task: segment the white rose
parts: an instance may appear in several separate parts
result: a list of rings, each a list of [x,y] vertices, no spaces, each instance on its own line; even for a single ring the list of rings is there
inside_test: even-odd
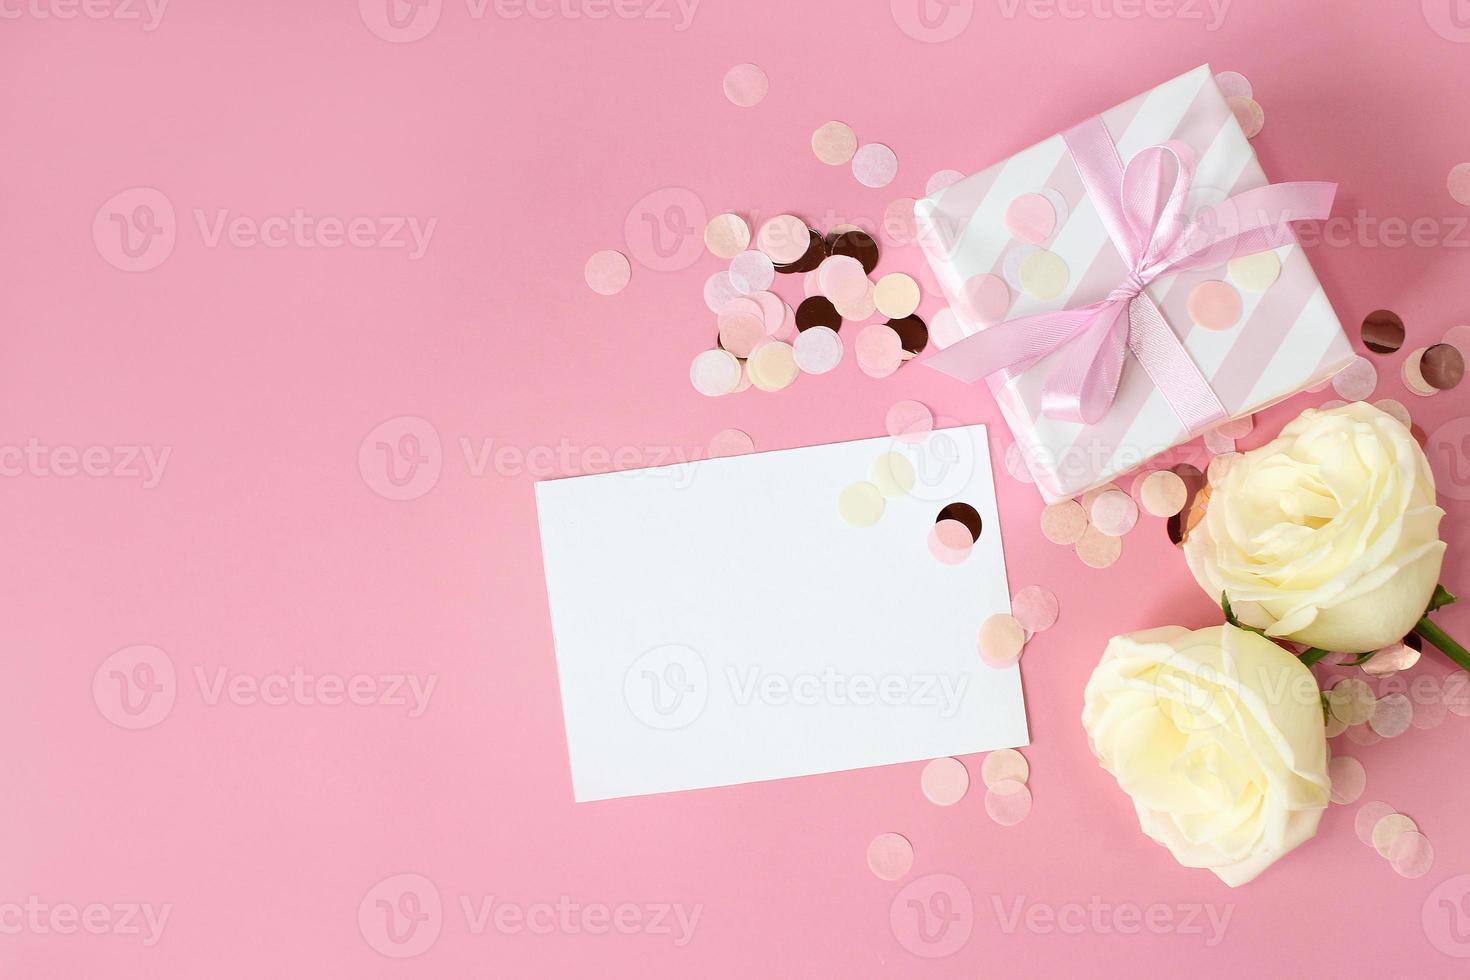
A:
[[[1086,686],[1082,720],[1095,756],[1133,800],[1143,832],[1168,848],[1180,865],[1209,869],[1231,888],[1245,883],[1314,834],[1329,797],[1324,718],[1315,678],[1295,656],[1255,633],[1226,625],[1195,631],[1169,626],[1113,638]]]
[[[1225,592],[1242,622],[1265,629],[1270,634],[1334,652],[1357,653],[1378,649],[1402,639],[1423,616],[1438,580],[1446,545],[1438,537],[1443,510],[1436,506],[1433,475],[1422,449],[1401,422],[1361,401],[1325,411],[1309,409],[1285,427],[1277,439],[1240,457],[1211,493],[1204,517],[1185,542],[1186,561],[1200,585],[1217,602]]]

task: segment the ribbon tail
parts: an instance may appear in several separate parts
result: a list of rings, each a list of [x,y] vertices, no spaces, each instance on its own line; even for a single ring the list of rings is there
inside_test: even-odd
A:
[[[1070,340],[1092,320],[1103,304],[1095,304],[1078,309],[1049,312],[994,324],[926,358],[923,363],[965,383],[971,383],[999,371],[1022,371]]]
[[[1126,319],[1128,303],[1114,302],[1106,305],[1086,328],[1067,348],[1043,386],[1041,408],[1044,415],[1073,423],[1094,424],[1103,418],[1112,404],[1118,387],[1129,334]]]
[[[1189,433],[1196,433],[1226,419],[1228,413],[1192,358],[1188,354],[1156,305],[1146,294],[1139,294],[1129,305],[1128,347]]]

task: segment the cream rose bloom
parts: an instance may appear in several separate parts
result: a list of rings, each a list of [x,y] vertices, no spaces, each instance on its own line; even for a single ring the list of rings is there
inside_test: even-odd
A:
[[[1209,869],[1231,888],[1245,883],[1314,835],[1329,795],[1324,718],[1315,678],[1295,656],[1255,633],[1226,625],[1195,631],[1169,626],[1113,638],[1086,686],[1082,720],[1095,756],[1133,800],[1143,832],[1168,848],[1180,865]]]
[[[1375,407],[1359,402],[1324,411],[1310,409],[1286,426],[1277,439],[1240,457],[1210,495],[1204,517],[1185,541],[1185,558],[1198,583],[1216,601],[1226,592],[1240,621],[1277,636],[1334,652],[1359,653],[1381,648],[1403,638],[1423,615],[1437,583],[1446,546],[1438,537],[1443,510],[1436,506],[1433,475],[1423,451],[1404,425]]]

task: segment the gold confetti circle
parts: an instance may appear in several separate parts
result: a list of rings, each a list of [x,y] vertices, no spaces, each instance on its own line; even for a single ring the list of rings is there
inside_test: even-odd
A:
[[[838,511],[843,520],[853,527],[864,528],[874,525],[882,516],[885,505],[884,496],[879,487],[870,482],[860,481],[849,485],[840,492],[838,502]]]
[[[885,497],[898,497],[909,493],[915,485],[916,475],[911,462],[902,453],[888,452],[879,455],[870,466],[870,480]]]
[[[1028,253],[1022,258],[1018,273],[1018,280],[1023,290],[1036,299],[1049,300],[1060,296],[1067,286],[1070,273],[1065,261],[1054,252],[1038,248]]]

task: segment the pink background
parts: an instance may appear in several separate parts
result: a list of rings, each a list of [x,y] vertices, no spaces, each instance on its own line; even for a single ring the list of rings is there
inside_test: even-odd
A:
[[[761,450],[878,435],[887,406],[909,396],[960,422],[999,421],[989,396],[916,366],[873,382],[853,362],[778,394],[703,400],[688,387],[687,364],[715,333],[699,285],[720,263],[668,229],[704,223],[698,208],[869,221],[942,167],[971,171],[1202,61],[1248,74],[1268,119],[1255,147],[1273,178],[1341,180],[1338,215],[1430,220],[1442,245],[1392,245],[1372,231],[1314,249],[1314,265],[1347,324],[1380,305],[1402,313],[1416,347],[1465,319],[1466,211],[1446,195],[1445,173],[1470,153],[1460,106],[1470,80],[1470,50],[1444,4],[1236,1],[1213,31],[1208,10],[1097,0],[1067,8],[958,1],[919,26],[914,1],[703,2],[681,32],[676,8],[624,1],[626,17],[590,18],[598,0],[562,0],[551,18],[511,17],[448,0],[425,38],[397,44],[369,30],[376,2],[169,3],[160,22],[61,16],[68,0],[33,0],[1,9],[0,194],[0,447],[44,446],[22,465],[8,449],[3,493],[5,683],[0,685],[0,904],[172,906],[155,944],[98,920],[102,936],[0,920],[0,973],[24,977],[891,976],[1061,975],[1070,971],[1449,975],[1466,964],[1447,955],[1435,885],[1470,870],[1464,718],[1367,748],[1337,744],[1369,767],[1368,793],[1414,816],[1439,851],[1430,876],[1406,881],[1352,834],[1353,807],[1332,807],[1318,838],[1248,888],[1232,892],[1140,836],[1129,803],[1090,758],[1078,720],[1081,688],[1108,635],[1150,625],[1217,621],[1155,519],[1144,519],[1114,569],[1094,572],[1039,537],[1035,490],[1000,478],[1012,586],[1043,582],[1060,595],[1063,620],[1025,655],[1035,812],[1010,830],[986,820],[980,792],[945,810],[922,799],[915,765],[608,803],[572,805],[531,489],[533,478],[696,452],[723,426],[745,428]],[[195,217],[289,215],[297,208],[314,217],[405,216],[437,221],[428,249],[210,243]],[[1470,461],[1464,390],[1426,400],[1403,393],[1398,356],[1374,361],[1431,438],[1453,547],[1444,580],[1470,593]],[[393,705],[266,704],[202,691],[222,667],[231,675],[435,675],[437,686],[421,718]],[[459,901],[701,907],[691,942],[647,928],[630,935],[473,928]],[[1017,899],[1050,907],[1234,905],[1223,942],[1188,932],[1002,929]],[[901,886],[953,874],[974,898],[970,937],[944,959],[922,959],[888,921]],[[415,959],[358,926],[376,884],[403,872],[426,876],[444,903]],[[140,643],[167,653],[176,701],[147,728],[125,729],[103,661]],[[833,117],[898,151],[900,178],[877,192],[811,157],[810,130]],[[877,881],[862,861],[868,839],[890,830],[912,839],[918,859],[905,882]],[[634,282],[617,297],[594,296],[581,282],[584,259],[608,246],[634,258]],[[162,231],[131,273],[108,215],[142,203]],[[756,109],[736,109],[720,93],[724,69],[747,60],[769,71],[771,95]],[[397,445],[417,417],[419,480],[395,491],[375,441]],[[171,453],[156,486],[128,473],[128,446]],[[1258,420],[1257,442],[1322,394],[1294,399]],[[673,261],[624,232],[660,220]],[[888,249],[880,271],[919,268],[918,250]],[[68,448],[91,454],[94,475],[67,476]],[[484,443],[531,455],[475,465]],[[1470,636],[1470,607],[1441,619]]]

